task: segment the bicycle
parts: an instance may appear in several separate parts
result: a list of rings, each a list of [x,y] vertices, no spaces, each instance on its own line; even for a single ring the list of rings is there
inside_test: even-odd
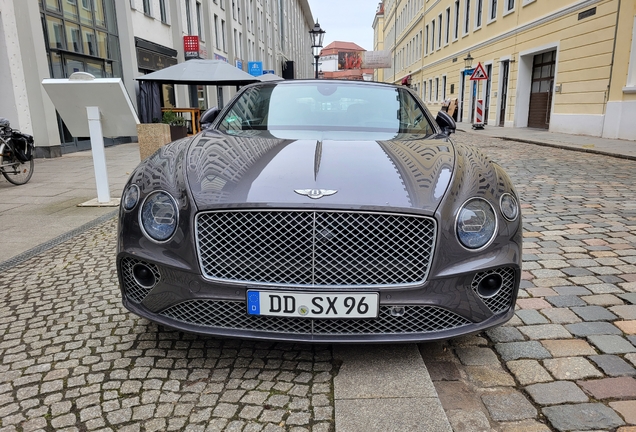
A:
[[[34,149],[33,137],[29,135],[25,134],[11,128],[9,120],[0,117],[0,171],[5,178],[11,183],[15,185],[22,185],[28,182],[32,178],[34,167],[33,153]]]

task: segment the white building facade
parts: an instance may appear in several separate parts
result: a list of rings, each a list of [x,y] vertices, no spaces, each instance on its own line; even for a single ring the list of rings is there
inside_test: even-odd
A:
[[[309,78],[313,76],[311,43],[309,31],[313,26],[313,17],[307,0],[0,0],[0,117],[8,117],[13,127],[35,136],[37,157],[57,157],[65,153],[89,148],[88,138],[71,137],[41,85],[42,78],[66,78],[76,71],[86,71],[98,77],[121,77],[133,102],[137,106],[140,84],[135,78],[186,60],[184,46],[184,36],[199,36],[199,51],[197,57],[222,60],[247,71],[248,62],[261,61],[264,69],[289,78]],[[236,87],[188,86],[162,86],[162,107],[198,107],[202,109],[225,104],[236,91]],[[130,140],[129,136],[118,140],[107,140],[109,144]]]

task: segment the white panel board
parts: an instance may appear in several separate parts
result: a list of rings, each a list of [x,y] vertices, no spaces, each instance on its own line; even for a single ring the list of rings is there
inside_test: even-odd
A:
[[[91,80],[51,79],[42,80],[42,84],[70,132],[73,136],[80,137],[90,136],[86,107],[99,107],[104,137],[137,136],[136,126],[139,122],[136,112],[120,78],[107,78],[97,79]]]

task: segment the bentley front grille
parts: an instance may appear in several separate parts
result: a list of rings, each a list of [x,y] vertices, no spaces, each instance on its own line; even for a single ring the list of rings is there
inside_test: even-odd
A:
[[[156,284],[160,281],[161,277],[160,273],[156,265],[145,262],[134,258],[124,257],[121,261],[121,271],[123,282],[123,289],[126,296],[132,301],[136,303],[141,303]],[[143,285],[135,278],[134,269],[136,265],[143,265],[151,271],[154,278],[154,283],[151,285]]]
[[[495,296],[485,298],[480,296],[481,299],[491,311],[494,314],[508,310],[511,307],[513,299],[515,284],[515,273],[514,268],[504,267],[496,269],[480,272],[475,275],[471,284],[472,288],[477,295],[479,295],[478,288],[480,282],[489,275],[498,275],[501,279],[501,287]]]
[[[391,214],[333,211],[300,211],[288,210],[206,212],[198,214],[196,221],[197,241],[200,263],[203,275],[210,280],[283,286],[379,287],[418,284],[426,280],[435,242],[436,221],[428,217]]]
[[[293,318],[247,315],[245,302],[205,300],[189,300],[172,306],[159,314],[163,316],[185,323],[205,327],[280,333],[325,335],[334,334],[342,335],[353,334],[398,334],[427,333],[452,329],[471,324],[467,319],[445,309],[433,306],[404,306],[404,313],[397,317],[391,314],[392,306],[380,306],[379,318],[373,319],[323,319]]]

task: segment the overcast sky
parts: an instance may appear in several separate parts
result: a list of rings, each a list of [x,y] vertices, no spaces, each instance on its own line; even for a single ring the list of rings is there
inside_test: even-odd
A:
[[[354,42],[363,48],[370,51],[373,50],[373,31],[372,26],[376,11],[379,1],[367,0],[308,0],[314,20],[318,20],[322,29],[326,31],[323,46],[327,46],[330,42],[337,41]]]

